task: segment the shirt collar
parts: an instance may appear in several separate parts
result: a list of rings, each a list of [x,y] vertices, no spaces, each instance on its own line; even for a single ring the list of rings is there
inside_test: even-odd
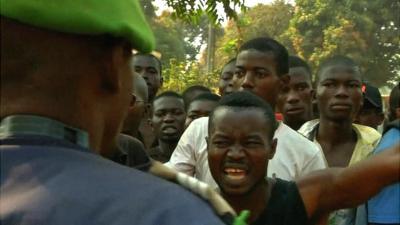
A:
[[[370,145],[373,145],[379,137],[380,135],[372,128],[365,126],[357,124],[352,123],[352,128],[355,132],[357,136],[357,143],[362,143]],[[314,119],[316,120],[309,121],[301,127],[299,131],[305,135],[308,139],[315,142],[316,140],[316,136],[319,125],[320,120],[318,119]]]
[[[297,131],[299,132],[305,136],[310,140],[313,141],[314,138],[316,134],[317,129],[319,126],[319,119],[316,119],[309,121],[302,125],[302,127]]]
[[[45,117],[30,115],[13,115],[5,117],[1,120],[0,125],[0,137],[5,137],[19,135],[39,135],[46,136],[54,138],[66,140],[73,143],[85,148],[89,148],[89,142],[88,133],[85,131],[66,125],[61,122]]]

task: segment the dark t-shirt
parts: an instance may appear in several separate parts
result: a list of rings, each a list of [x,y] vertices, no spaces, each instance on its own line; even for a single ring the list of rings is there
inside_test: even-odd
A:
[[[148,152],[150,157],[153,159],[161,162],[164,163],[168,162],[171,156],[171,155],[161,150],[162,149],[158,146],[151,148]]]
[[[146,117],[142,119],[142,120],[139,127],[139,132],[141,133],[143,140],[142,140],[146,150],[151,148],[153,143],[156,141],[156,137],[155,136],[152,128],[149,124],[148,119],[149,121],[149,117]],[[150,109],[150,113],[151,111],[153,109]]]
[[[280,179],[276,179],[276,183],[271,192],[271,195],[266,209],[265,210],[252,225],[304,225],[308,224],[308,220],[306,211],[301,197],[295,182],[284,181]]]
[[[119,152],[113,157],[113,161],[134,168],[144,171],[148,171],[151,165],[151,159],[147,154],[145,150],[144,145],[137,139],[127,135],[121,134],[118,137]]]

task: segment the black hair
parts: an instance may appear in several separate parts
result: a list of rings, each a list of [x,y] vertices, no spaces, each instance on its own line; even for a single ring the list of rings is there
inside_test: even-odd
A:
[[[182,96],[184,100],[186,106],[188,106],[193,99],[193,93],[195,93],[197,91],[201,91],[209,93],[211,93],[211,90],[208,88],[204,86],[200,85],[194,85],[189,87],[183,91]]]
[[[395,116],[396,115],[395,113],[396,109],[400,107],[400,88],[398,83],[391,91],[390,94],[389,98],[389,102],[390,118],[388,119],[392,120],[396,119]]]
[[[181,99],[183,102],[183,98],[182,95],[178,94],[177,92],[171,91],[166,91],[156,96],[153,102],[153,103],[158,99],[165,97],[174,97],[178,99]]]
[[[277,123],[274,112],[269,104],[259,97],[250,92],[246,91],[242,91],[238,92],[234,92],[228,95],[223,96],[219,102],[217,107],[210,113],[209,118],[209,133],[213,124],[213,115],[215,111],[222,107],[226,107],[233,108],[237,110],[255,109],[259,109],[263,111],[266,119],[270,124],[270,138],[272,138],[277,127]]]
[[[191,102],[191,103],[197,101],[201,100],[212,101],[218,102],[221,98],[220,96],[213,93],[205,93],[201,94],[194,98]]]
[[[138,56],[145,56],[153,58],[157,61],[159,68],[160,75],[162,75],[162,64],[160,60],[161,59],[159,59],[155,56],[152,54],[141,53],[137,53],[133,55],[133,57]]]
[[[361,72],[359,67],[356,62],[349,57],[341,55],[337,55],[324,60],[320,65],[317,74],[317,80],[319,81],[321,75],[323,71],[326,67],[335,66],[342,66],[351,67],[353,68],[355,73],[359,73],[361,76]]]
[[[309,74],[311,77],[312,72],[310,67],[306,61],[299,57],[298,56],[290,55],[289,58],[289,68],[298,67],[302,67],[306,69],[306,70]]]
[[[192,92],[193,92],[198,90],[207,92],[211,92],[212,91],[208,88],[204,86],[200,85],[194,85],[189,87],[183,91],[182,96],[184,96],[191,93]]]
[[[277,71],[278,76],[288,74],[289,67],[288,64],[288,52],[286,48],[281,44],[277,41],[271,38],[265,37],[260,37],[248,41],[243,44],[239,49],[239,53],[243,51],[253,49],[262,52],[272,52],[274,56],[274,58],[277,64]]]
[[[236,62],[236,57],[229,60],[229,61],[225,63],[223,67],[224,67],[234,62]]]

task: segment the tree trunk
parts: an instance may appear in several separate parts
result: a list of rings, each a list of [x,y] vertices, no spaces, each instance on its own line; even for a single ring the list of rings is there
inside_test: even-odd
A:
[[[208,34],[207,53],[207,62],[206,60],[207,66],[207,73],[211,73],[214,69],[214,65],[215,47],[215,30],[214,26],[210,21],[209,26]]]

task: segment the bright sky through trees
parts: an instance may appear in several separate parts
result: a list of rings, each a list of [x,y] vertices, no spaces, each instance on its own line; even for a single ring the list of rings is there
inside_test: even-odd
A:
[[[159,8],[158,9],[155,13],[159,16],[163,10],[168,10],[168,7],[165,1],[166,0],[154,0],[154,5]],[[274,1],[275,0],[245,0],[245,5],[248,7],[252,7],[258,4],[268,4]],[[221,5],[218,5],[217,8],[220,15],[224,15],[223,8]],[[286,2],[293,4],[294,2],[294,0],[287,0]],[[224,25],[226,25],[226,19],[223,24]]]

